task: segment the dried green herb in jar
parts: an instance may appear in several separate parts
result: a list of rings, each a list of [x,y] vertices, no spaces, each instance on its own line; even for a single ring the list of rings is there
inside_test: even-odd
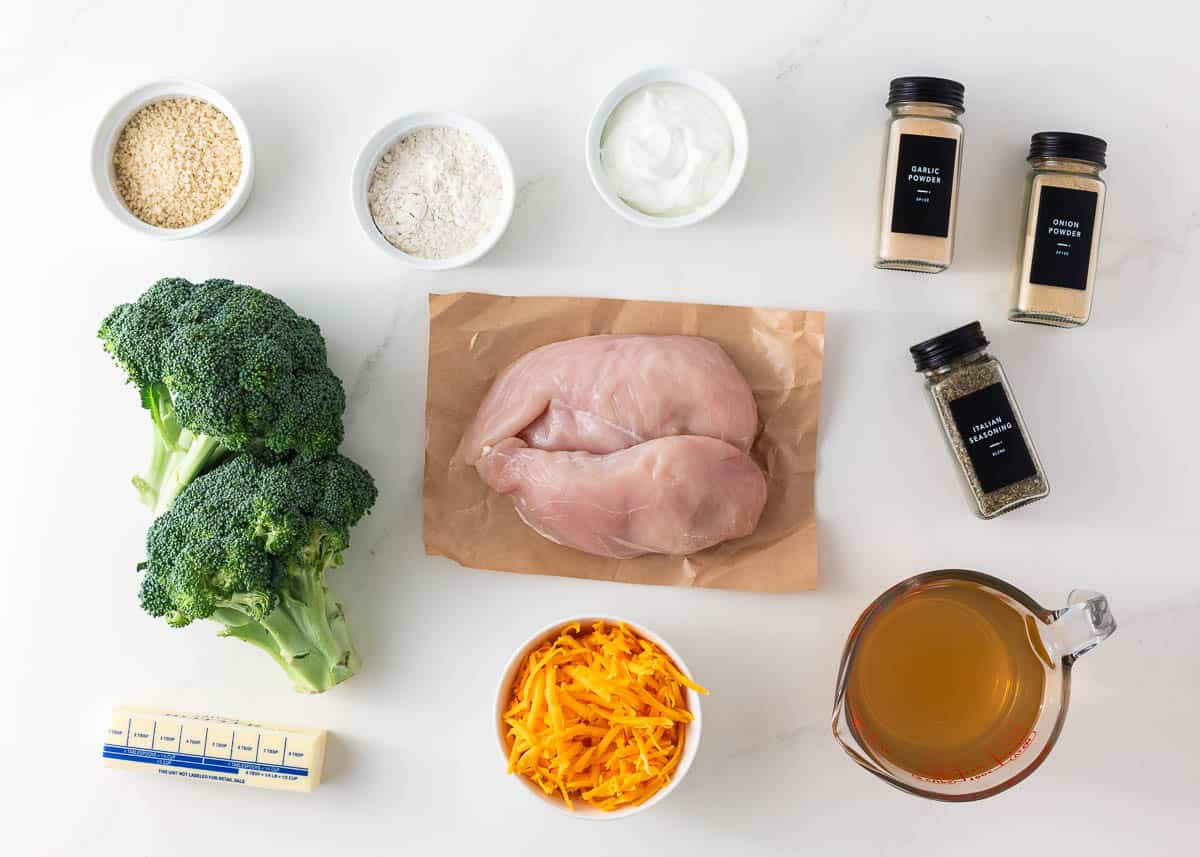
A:
[[[1049,484],[1016,403],[1001,364],[986,351],[988,342],[978,321],[910,347],[917,371],[923,374],[952,453],[956,459],[977,513],[986,520],[1049,495]]]

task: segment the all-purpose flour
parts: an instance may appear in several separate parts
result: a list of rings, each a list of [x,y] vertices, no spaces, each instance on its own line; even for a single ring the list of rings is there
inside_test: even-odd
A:
[[[387,149],[376,166],[368,190],[368,201],[372,219],[387,241],[404,252],[423,258],[447,258],[468,252],[484,237],[498,216],[503,191],[501,177],[487,150],[468,133],[455,128],[434,127],[414,130]]]

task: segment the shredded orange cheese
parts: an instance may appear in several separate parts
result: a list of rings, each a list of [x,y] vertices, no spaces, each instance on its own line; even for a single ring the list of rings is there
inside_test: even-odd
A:
[[[576,624],[568,625],[529,654],[513,682],[510,704],[503,715],[509,749],[508,772],[528,777],[548,795],[558,793],[573,811],[575,798],[604,811],[640,804],[667,785],[681,758],[687,725],[694,719],[686,707],[685,687],[706,695],[708,691],[691,681],[656,645],[634,634],[623,624],[613,627],[597,621],[588,632]]]

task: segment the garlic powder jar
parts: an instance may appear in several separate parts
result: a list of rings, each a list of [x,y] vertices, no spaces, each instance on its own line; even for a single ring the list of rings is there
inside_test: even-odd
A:
[[[956,81],[931,77],[900,77],[891,81],[887,107],[891,110],[884,163],[878,239],[875,266],[880,268],[935,273],[945,270],[952,262],[962,150],[963,127],[957,119],[964,110],[964,86]]]

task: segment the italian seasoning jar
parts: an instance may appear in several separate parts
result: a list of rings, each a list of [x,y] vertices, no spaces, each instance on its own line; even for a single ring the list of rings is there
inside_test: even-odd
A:
[[[1050,487],[1000,362],[987,353],[988,342],[978,321],[910,347],[917,371],[922,372],[950,448],[956,460],[977,515],[987,520],[1047,496]]]
[[[1106,141],[1088,135],[1063,132],[1039,132],[1032,137],[1028,159],[1032,168],[1027,184],[1025,230],[1009,316],[1011,320],[1066,328],[1084,325],[1090,317],[1106,186],[1098,174],[1106,167]]]
[[[900,77],[891,81],[887,106],[891,110],[884,163],[876,264],[878,268],[934,273],[944,271],[952,261],[957,208],[963,127],[957,119],[964,110],[964,86],[956,81],[930,77]]]

